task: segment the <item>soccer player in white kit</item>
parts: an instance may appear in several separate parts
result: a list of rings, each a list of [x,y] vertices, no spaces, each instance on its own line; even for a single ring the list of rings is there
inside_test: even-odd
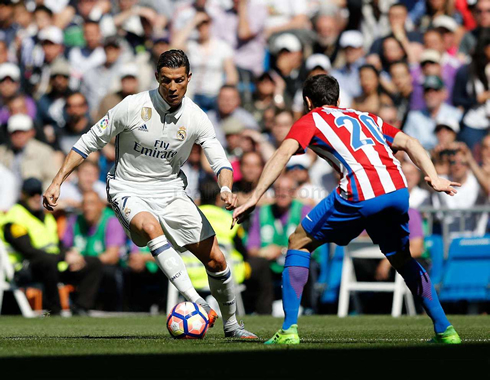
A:
[[[249,339],[258,338],[237,322],[236,315],[235,293],[230,269],[218,245],[214,231],[206,218],[185,192],[187,181],[181,167],[188,158],[194,143],[201,145],[221,187],[221,198],[230,210],[236,206],[237,198],[231,191],[232,183],[232,168],[221,145],[216,138],[214,129],[206,114],[191,100],[184,96],[192,74],[187,56],[180,50],[170,50],[163,53],[159,58],[155,75],[159,88],[127,97],[114,107],[75,144],[43,197],[44,206],[49,210],[53,210],[60,195],[60,186],[69,175],[89,154],[102,148],[116,136],[116,161],[107,178],[107,196],[120,222],[128,235],[136,245],[149,247],[159,267],[187,300],[201,304],[206,310],[210,318],[210,326],[214,324],[217,315],[199,295],[192,285],[181,257],[174,249],[181,251],[190,250],[206,267],[211,293],[219,303],[226,337]]]

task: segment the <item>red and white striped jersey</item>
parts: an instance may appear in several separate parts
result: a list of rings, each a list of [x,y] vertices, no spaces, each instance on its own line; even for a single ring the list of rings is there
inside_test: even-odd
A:
[[[306,114],[294,124],[286,138],[297,140],[302,149],[299,153],[304,153],[307,147],[331,164],[333,168],[341,174],[341,178],[337,191],[344,199],[352,201],[361,201],[366,200],[407,187],[407,183],[399,162],[394,156],[391,145],[395,136],[399,130],[383,121],[380,117],[370,113],[334,107],[319,107]]]

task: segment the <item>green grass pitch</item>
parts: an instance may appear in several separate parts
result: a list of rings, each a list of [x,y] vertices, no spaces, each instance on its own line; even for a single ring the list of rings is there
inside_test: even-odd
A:
[[[334,370],[343,371],[335,379],[351,379],[375,370],[380,378],[388,370],[395,378],[397,368],[403,368],[401,376],[413,372],[447,369],[454,375],[464,367],[464,378],[471,379],[470,372],[484,370],[485,378],[490,378],[490,316],[451,316],[451,321],[463,339],[461,346],[439,346],[425,343],[433,335],[430,320],[426,316],[393,318],[389,316],[358,316],[341,319],[334,316],[315,316],[299,318],[299,329],[302,342],[299,346],[266,346],[261,343],[270,337],[281,324],[281,318],[244,316],[245,326],[262,338],[261,342],[240,342],[224,339],[220,323],[210,330],[204,340],[176,340],[171,338],[166,329],[164,316],[152,317],[71,318],[50,317],[35,319],[24,319],[20,317],[0,317],[0,380],[3,373],[14,370],[15,378],[186,378],[214,378],[218,379],[251,378],[311,378],[328,379]]]

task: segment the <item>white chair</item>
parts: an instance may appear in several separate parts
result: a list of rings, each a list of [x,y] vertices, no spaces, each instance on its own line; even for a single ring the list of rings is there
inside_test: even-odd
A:
[[[12,291],[16,301],[18,304],[23,316],[27,318],[32,318],[37,316],[33,311],[28,301],[26,296],[16,285],[14,281],[14,275],[15,271],[11,263],[5,246],[0,239],[0,313],[1,315],[3,301],[4,291]]]
[[[357,282],[352,258],[369,259],[381,259],[385,258],[378,246],[370,242],[352,241],[345,249],[342,272],[342,276],[339,299],[338,317],[347,317],[349,309],[350,293],[358,291],[383,292],[393,292],[392,316],[397,317],[401,316],[404,296],[408,316],[414,316],[416,312],[413,297],[411,291],[409,290],[400,274],[396,273],[395,282]]]

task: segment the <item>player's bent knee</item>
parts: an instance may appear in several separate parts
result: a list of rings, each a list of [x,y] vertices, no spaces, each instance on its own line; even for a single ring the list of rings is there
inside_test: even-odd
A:
[[[392,266],[397,270],[401,268],[411,259],[411,255],[409,250],[408,247],[406,249],[398,251],[392,254],[387,254],[387,258]]]
[[[157,222],[153,221],[146,221],[148,222],[143,222],[141,226],[141,230],[149,239],[153,239],[161,235],[162,233],[161,227],[159,226]]]

